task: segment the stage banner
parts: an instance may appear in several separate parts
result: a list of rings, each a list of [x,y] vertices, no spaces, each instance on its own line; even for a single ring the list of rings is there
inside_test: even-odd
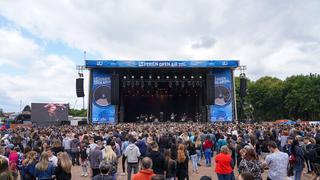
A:
[[[111,75],[106,73],[105,71],[101,70],[94,69],[92,73],[92,100],[92,123],[98,123],[96,124],[107,123],[115,123],[115,106],[111,104]]]
[[[211,121],[214,122],[220,122],[222,121],[227,122],[231,122],[233,119],[233,89],[232,76],[231,69],[216,69],[218,70],[213,70],[213,71],[215,78],[215,104],[210,106],[211,112]]]

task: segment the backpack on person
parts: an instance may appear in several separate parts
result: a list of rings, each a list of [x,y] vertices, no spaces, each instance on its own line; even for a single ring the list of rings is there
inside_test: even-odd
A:
[[[305,156],[305,157],[309,159],[313,166],[313,170],[315,173],[316,174],[319,176],[320,174],[320,157],[317,151],[318,150],[320,150],[320,148],[314,148],[308,151],[306,151]]]

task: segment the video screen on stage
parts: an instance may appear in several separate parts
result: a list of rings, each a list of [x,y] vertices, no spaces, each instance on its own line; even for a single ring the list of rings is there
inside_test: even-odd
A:
[[[32,113],[31,120],[33,123],[40,124],[44,123],[46,124],[50,123],[55,124],[60,123],[63,121],[67,121],[68,119],[68,112],[69,106],[68,104],[54,103],[32,103],[31,105]]]

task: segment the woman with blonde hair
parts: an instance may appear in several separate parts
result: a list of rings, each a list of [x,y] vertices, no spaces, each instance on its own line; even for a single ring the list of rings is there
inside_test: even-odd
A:
[[[21,179],[24,180],[31,180],[36,179],[35,176],[35,168],[37,161],[36,163],[37,152],[33,151],[31,151],[26,154],[26,159],[22,162]]]
[[[196,136],[195,140],[195,144],[197,157],[197,165],[200,166],[201,166],[200,164],[201,160],[202,152],[201,154],[202,145],[200,136]]]
[[[54,168],[53,164],[49,163],[49,158],[47,153],[46,152],[42,152],[40,159],[40,161],[36,164],[35,169],[35,177],[39,179],[46,179],[48,180],[53,179],[54,172]]]
[[[57,180],[71,180],[71,171],[72,163],[67,153],[65,152],[61,152],[57,154],[58,160],[58,165],[55,170],[55,175]]]
[[[232,165],[232,159],[229,148],[225,145],[221,147],[220,152],[215,158],[216,165],[215,170],[215,171],[217,174],[219,180],[231,180],[232,178],[232,174],[233,170]]]
[[[109,174],[114,178],[112,179],[116,179],[117,167],[118,162],[117,161],[117,157],[116,153],[115,153],[110,145],[109,145],[107,146],[106,146],[104,151],[103,153],[103,157],[104,161],[105,161],[110,164],[112,165],[111,170]]]
[[[177,157],[177,168],[176,173],[178,180],[180,180],[189,179],[188,174],[188,156],[186,155],[185,148],[184,144],[179,144],[178,148]]]

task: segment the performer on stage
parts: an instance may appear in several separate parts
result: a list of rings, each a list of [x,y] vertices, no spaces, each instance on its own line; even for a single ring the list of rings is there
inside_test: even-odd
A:
[[[181,116],[181,121],[184,122],[187,120],[187,116],[186,113],[182,113],[184,114]]]
[[[176,114],[172,113],[170,116],[171,123],[172,122],[176,121],[175,120]]]

